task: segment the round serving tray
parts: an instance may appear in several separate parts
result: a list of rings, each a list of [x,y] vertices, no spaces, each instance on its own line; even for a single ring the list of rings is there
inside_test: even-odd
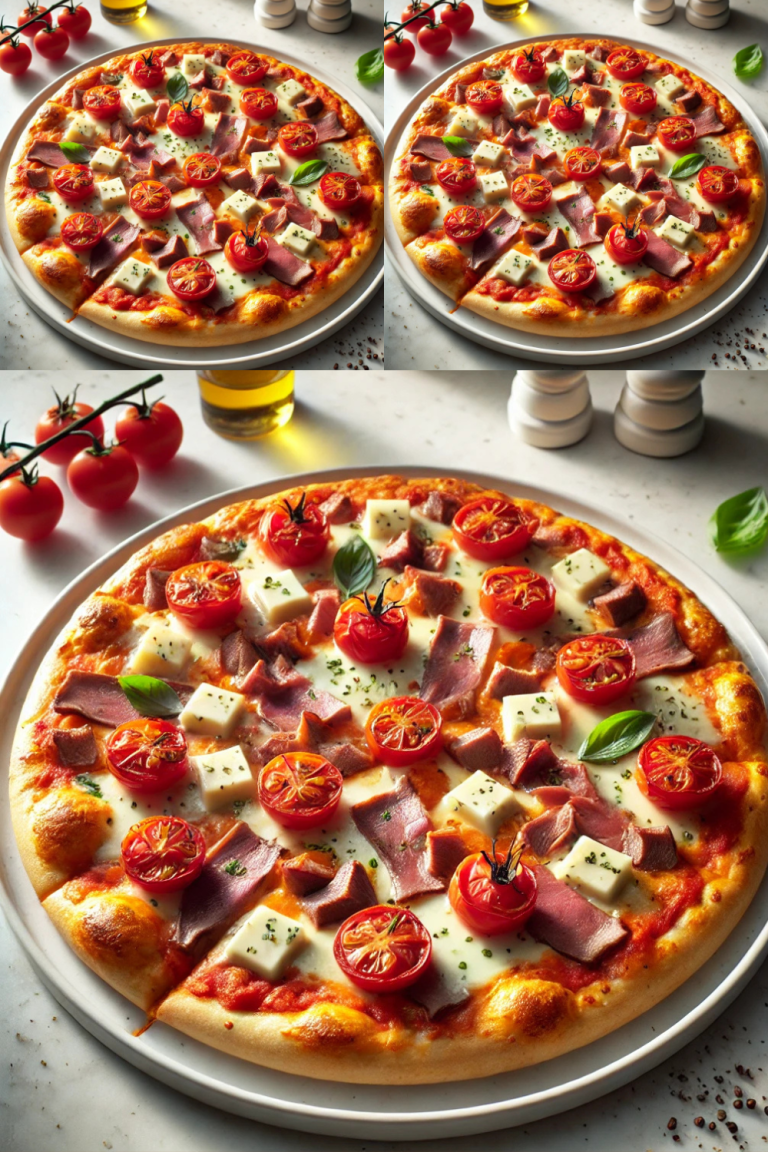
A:
[[[188,348],[161,345],[140,341],[95,324],[78,316],[48,293],[23,262],[9,231],[6,218],[4,212],[0,216],[0,257],[17,289],[29,306],[60,333],[94,352],[129,366],[143,367],[149,365],[171,368],[261,367],[291,358],[313,347],[349,323],[374,295],[383,281],[383,257],[380,251],[365,272],[346,293],[320,314],[280,334],[243,344]],[[119,53],[115,48],[81,62],[48,85],[33,98],[11,128],[0,149],[0,183],[5,186],[19,140],[36,111],[68,80],[89,67],[104,63]],[[311,65],[312,74],[343,97],[362,117],[380,147],[384,137],[383,127],[366,103],[342,81]],[[128,51],[166,47],[179,42],[179,35],[133,45]],[[280,59],[305,71],[306,62],[281,50]],[[255,44],[227,37],[227,42],[242,48],[255,49]],[[202,38],[201,43],[221,43],[221,38]]]
[[[551,337],[504,327],[465,309],[458,307],[423,276],[407,254],[387,211],[385,226],[385,242],[388,255],[403,285],[419,304],[449,328],[472,341],[506,354],[543,362],[593,365],[615,363],[661,351],[693,336],[724,316],[752,288],[768,259],[768,211],[764,218],[760,235],[748,257],[731,279],[712,294],[680,315],[649,328],[599,338]],[[385,183],[388,189],[393,162],[401,150],[402,137],[424,100],[437,90],[461,67],[499,51],[530,44],[532,36],[485,48],[447,68],[427,82],[411,99],[395,121],[385,143]],[[692,64],[675,53],[663,52],[665,58],[692,70],[726,96],[742,114],[760,148],[764,169],[768,173],[768,132],[751,108],[745,97],[709,68]],[[655,53],[659,52],[659,47],[623,36],[620,42]],[[565,32],[535,37],[542,43],[566,38]],[[573,32],[566,34],[594,39],[595,34]]]
[[[132,1033],[144,1023],[144,1016],[83,965],[53,927],[35,895],[18,856],[7,804],[0,806],[0,904],[41,979],[56,998],[90,1033],[132,1064],[166,1084],[224,1110],[283,1127],[348,1137],[412,1141],[484,1132],[530,1122],[569,1109],[620,1087],[678,1050],[715,1019],[745,986],[768,952],[768,882],[766,878],[735,932],[697,973],[667,999],[614,1033],[560,1058],[524,1070],[483,1079],[409,1087],[336,1084],[278,1073],[223,1054],[158,1023],[138,1038]],[[138,549],[174,525],[205,517],[224,505],[250,497],[262,497],[290,486],[387,472],[384,468],[369,467],[309,473],[236,489],[195,504],[139,532],[90,567],[64,590],[32,633],[0,690],[0,712],[5,719],[0,738],[0,777],[7,796],[8,765],[14,732],[31,681],[41,660],[80,603]],[[616,535],[652,557],[689,585],[728,629],[764,692],[768,683],[768,649],[744,613],[712,578],[667,544],[635,525],[544,489],[481,473],[453,472],[464,479],[547,503]],[[436,469],[396,468],[397,473],[409,477],[436,475]]]

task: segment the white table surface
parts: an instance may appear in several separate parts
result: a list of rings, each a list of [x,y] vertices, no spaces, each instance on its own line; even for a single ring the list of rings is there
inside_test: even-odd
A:
[[[262,46],[279,58],[281,50],[306,60],[309,71],[315,66],[349,85],[365,101],[380,121],[383,114],[383,82],[369,88],[358,83],[354,72],[357,58],[380,42],[381,0],[353,0],[353,22],[343,34],[324,34],[311,29],[306,21],[307,0],[297,0],[299,11],[293,25],[281,30],[269,30],[255,20],[253,0],[151,0],[148,14],[139,21],[125,25],[111,24],[101,16],[98,0],[86,0],[93,19],[90,35],[79,41],[72,41],[69,52],[60,61],[46,62],[33,50],[33,64],[23,78],[15,79],[0,72],[0,140],[5,136],[37,91],[78,64],[110,50],[125,50],[149,40],[178,36],[180,40],[214,36],[248,41]],[[22,300],[5,269],[0,263],[0,292],[5,318],[0,330],[0,368],[43,368],[52,364],[68,370],[113,368],[113,361],[72,341],[55,331]],[[344,329],[292,358],[289,367],[313,369],[356,367],[369,349],[383,359],[383,289],[379,291]],[[9,2],[3,7],[9,19],[15,19],[24,3]]]
[[[729,590],[768,640],[768,551],[750,564],[729,565],[709,548],[706,531],[708,516],[720,500],[765,480],[768,443],[768,378],[749,373],[709,375],[705,382],[706,434],[698,451],[671,461],[650,460],[627,452],[612,436],[611,416],[622,378],[617,371],[590,374],[597,418],[588,439],[573,448],[550,453],[517,443],[506,426],[505,408],[511,373],[378,373],[367,377],[372,396],[379,387],[384,403],[361,402],[358,376],[329,372],[297,375],[298,406],[293,422],[271,437],[250,445],[221,441],[201,423],[192,374],[169,372],[159,389],[182,415],[187,433],[180,457],[165,473],[141,481],[135,497],[123,511],[107,518],[90,512],[67,495],[63,522],[52,539],[32,548],[0,534],[0,601],[4,608],[0,674],[5,671],[33,625],[64,585],[107,549],[159,517],[220,490],[301,470],[344,465],[416,463],[450,471],[451,465],[532,480],[573,495],[653,531],[697,561]],[[39,983],[6,924],[0,923],[0,1146],[6,1152],[222,1152],[305,1152],[310,1138],[227,1115],[161,1085],[112,1055],[69,1017]],[[764,1049],[768,1011],[768,965],[732,1007],[698,1040],[653,1072],[608,1098],[513,1133],[440,1142],[441,1152],[475,1152],[482,1139],[496,1146],[536,1147],[537,1152],[641,1152],[673,1146],[666,1122],[675,1115],[685,1147],[713,1152],[732,1143],[721,1123],[713,1133],[693,1127],[694,1116],[715,1120],[715,1073],[726,1078],[721,1090],[728,1105],[735,1063],[752,1068],[755,1084],[743,1081],[745,1095],[757,1098],[757,1111],[727,1111],[756,1150],[768,1137],[768,1066]],[[59,373],[5,373],[3,414],[15,436],[29,435],[50,385],[62,386]],[[94,404],[143,375],[132,373],[77,373],[82,397]],[[310,1142],[316,1152],[362,1152],[407,1146],[318,1138]],[[698,1103],[694,1094],[708,1089],[710,1104]]]
[[[768,5],[765,0],[731,0],[730,23],[714,32],[696,28],[685,20],[683,0],[677,0],[675,19],[661,26],[644,25],[634,14],[631,0],[534,0],[525,16],[509,22],[497,22],[483,12],[481,0],[471,0],[476,19],[469,36],[454,39],[448,54],[434,59],[417,47],[415,63],[402,74],[386,69],[384,125],[388,133],[405,105],[430,77],[487,47],[489,54],[497,46],[529,35],[531,39],[558,32],[565,34],[595,33],[644,41],[660,52],[670,51],[719,73],[744,96],[761,120],[768,124],[768,67],[757,80],[747,84],[734,77],[731,62],[737,50],[756,41],[768,52]],[[446,326],[421,307],[403,286],[388,258],[385,262],[385,337],[388,367],[404,369],[512,369],[526,366],[525,362],[470,341]],[[727,316],[703,332],[671,348],[631,361],[634,368],[768,368],[768,329],[765,314],[768,303],[768,269],[764,270],[756,284]],[[388,5],[394,14],[402,8],[399,3]]]

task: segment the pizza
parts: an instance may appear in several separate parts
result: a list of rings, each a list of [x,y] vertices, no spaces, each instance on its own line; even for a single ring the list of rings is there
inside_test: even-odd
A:
[[[48,292],[86,320],[147,342],[195,347],[242,343],[277,334],[321,313],[348,290],[368,268],[381,245],[383,204],[382,161],[376,141],[358,113],[339,95],[305,71],[264,54],[224,43],[194,42],[126,53],[77,74],[37,111],[19,141],[5,191],[6,212],[13,238],[28,268]]]
[[[765,209],[764,173],[758,145],[739,111],[715,88],[679,64],[607,39],[570,37],[500,51],[462,67],[422,104],[398,143],[388,191],[394,225],[409,257],[430,282],[462,307],[505,326],[538,334],[589,337],[639,329],[676,317],[712,293],[736,273],[758,239]]]
[[[230,505],[201,522],[175,526],[139,551],[84,603],[43,662],[25,704],[13,751],[10,800],[20,855],[45,910],[81,961],[155,1020],[218,1049],[265,1066],[333,1081],[408,1084],[480,1077],[545,1061],[603,1036],[655,1005],[702,966],[735,927],[762,879],[768,852],[768,775],[761,694],[723,627],[691,592],[659,566],[610,535],[537,503],[456,479],[381,476],[316,484]]]

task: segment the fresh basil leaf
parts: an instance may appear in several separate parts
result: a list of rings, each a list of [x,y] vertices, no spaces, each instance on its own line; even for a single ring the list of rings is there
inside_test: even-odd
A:
[[[557,68],[548,76],[548,87],[551,94],[556,97],[562,96],[567,92],[570,82],[568,76],[562,68]]]
[[[373,85],[382,79],[384,74],[384,56],[382,48],[375,48],[365,53],[356,61],[356,75],[359,82],[366,85]]]
[[[669,173],[669,177],[673,179],[686,179],[694,175],[707,164],[707,160],[705,156],[697,153],[691,153],[677,159],[673,165]]]
[[[328,171],[328,163],[322,160],[310,160],[299,165],[290,178],[288,184],[299,186],[306,186],[320,179]]]
[[[77,786],[97,798],[102,799],[103,795],[99,784],[88,774],[80,774],[75,777],[74,781]]]
[[[185,99],[188,95],[189,87],[187,80],[181,73],[175,73],[169,79],[166,88],[166,92],[172,103],[176,103]]]
[[[443,136],[442,141],[454,157],[467,157],[471,156],[474,150],[474,146],[468,141],[462,137],[456,136]]]
[[[130,704],[143,716],[159,718],[177,716],[182,710],[182,703],[176,691],[161,679],[143,675],[119,676],[118,682]]]
[[[600,722],[584,741],[578,753],[578,759],[596,763],[603,763],[615,761],[637,748],[647,740],[656,722],[655,714],[643,711],[631,710],[613,715]]]
[[[83,163],[88,164],[91,158],[90,153],[83,145],[76,142],[62,140],[58,142],[60,148],[70,163]]]
[[[337,552],[333,562],[333,571],[334,579],[342,595],[346,598],[366,590],[370,584],[376,572],[376,557],[363,536],[355,536],[346,542]]]
[[[761,73],[764,61],[763,51],[757,43],[737,51],[733,61],[735,75],[741,79],[753,79]]]
[[[725,553],[748,552],[761,547],[768,541],[768,495],[763,487],[755,487],[730,498],[719,505],[710,520],[710,538],[716,550]]]

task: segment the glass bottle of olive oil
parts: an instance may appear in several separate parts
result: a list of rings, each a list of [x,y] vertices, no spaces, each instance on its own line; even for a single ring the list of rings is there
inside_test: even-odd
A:
[[[499,21],[510,21],[522,15],[527,12],[529,5],[529,0],[483,0],[483,8],[486,14]]]
[[[198,372],[198,377],[203,417],[208,426],[221,435],[235,439],[254,439],[269,433],[290,421],[294,408],[294,370],[268,369],[264,370],[209,370]]]
[[[125,24],[133,22],[141,18],[146,14],[148,7],[146,0],[100,0],[101,15],[110,22],[118,24]]]

